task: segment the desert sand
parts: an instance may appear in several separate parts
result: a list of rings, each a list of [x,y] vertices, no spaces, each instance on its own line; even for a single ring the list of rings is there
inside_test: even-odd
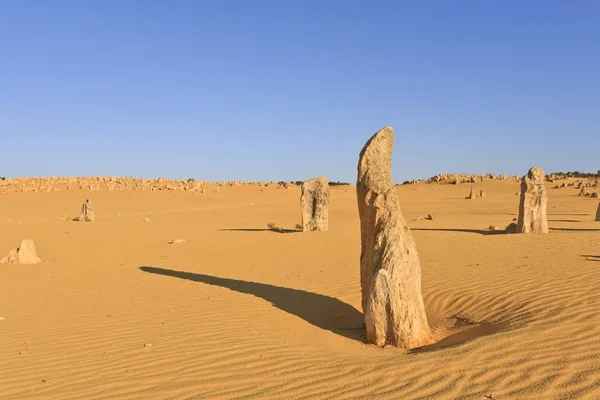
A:
[[[18,186],[14,191],[6,180],[0,190],[0,259],[24,239],[33,239],[41,265],[0,264],[0,399],[367,399],[600,399],[600,222],[594,222],[599,199],[579,196],[577,187],[548,188],[548,234],[500,234],[518,214],[520,183],[512,179],[448,185],[422,182],[396,187],[402,212],[411,229],[420,257],[424,306],[436,343],[408,351],[365,344],[364,320],[361,311],[360,266],[360,233],[356,194],[353,186],[330,187],[328,231],[296,232],[301,216],[299,186],[221,184],[176,181],[157,187],[111,179],[87,181],[74,179]],[[86,198],[94,201],[96,222],[74,222]],[[466,201],[472,185],[487,196]],[[281,230],[268,230],[270,222]],[[175,237],[185,241],[169,244]]]

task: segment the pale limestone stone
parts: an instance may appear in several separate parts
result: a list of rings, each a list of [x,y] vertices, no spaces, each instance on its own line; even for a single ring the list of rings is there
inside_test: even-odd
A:
[[[361,281],[362,303],[368,342],[380,346],[391,345],[407,349],[423,346],[431,341],[431,332],[428,324],[421,292],[421,271],[418,253],[411,233],[401,213],[398,197],[394,188],[391,172],[391,159],[394,142],[394,133],[391,127],[385,127],[374,135],[365,145],[361,152],[358,167],[357,190],[358,205],[361,229]]]
[[[95,220],[95,209],[91,200],[87,199],[82,206],[81,213],[78,219],[78,221],[87,222],[94,222]]]
[[[303,232],[312,231],[324,231],[328,230],[328,218],[329,190],[328,183],[325,177],[319,177],[310,179],[304,182],[301,187],[302,229]]]
[[[546,213],[547,201],[547,195],[544,183],[545,177],[543,169],[539,167],[532,167],[529,171],[522,179],[521,184],[521,194],[519,210],[518,226],[517,233],[549,233]]]

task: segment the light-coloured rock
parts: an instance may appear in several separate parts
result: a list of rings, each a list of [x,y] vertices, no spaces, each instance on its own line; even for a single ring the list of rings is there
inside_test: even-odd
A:
[[[319,177],[310,179],[304,182],[301,187],[302,232],[313,231],[326,231],[328,228],[328,215],[329,193],[328,183],[325,177]]]
[[[367,341],[380,346],[391,345],[407,349],[418,347],[431,341],[431,332],[428,324],[421,292],[421,271],[418,253],[411,233],[401,213],[398,197],[394,188],[391,172],[391,159],[394,142],[394,133],[392,127],[385,127],[374,135],[365,145],[361,152],[358,165],[357,194],[361,233],[361,255],[360,260],[361,276],[362,307],[364,312]]]
[[[476,197],[475,190],[473,186],[471,186],[471,189],[469,195],[465,198],[470,199],[475,199]]]
[[[0,259],[0,264],[36,264],[42,261],[37,257],[36,252],[35,245],[33,241],[29,239],[23,239],[18,248],[11,250],[7,256],[1,260]]]
[[[94,222],[95,220],[95,209],[91,200],[87,199],[82,206],[81,213],[78,219],[77,218],[78,221],[87,222]]]
[[[598,222],[600,222],[600,204],[599,202],[597,210],[596,215],[595,221]]]
[[[582,185],[579,193],[579,196],[584,197],[582,196],[587,196],[587,190],[586,186]]]
[[[539,167],[532,167],[529,171],[522,179],[521,184],[521,195],[519,209],[518,226],[517,233],[549,233],[546,213],[547,201],[547,193],[544,185],[545,177],[543,169]]]
[[[172,239],[172,240],[167,243],[169,244],[176,244],[185,243],[186,241],[185,239],[176,238]]]
[[[482,188],[480,191],[480,197],[485,197],[485,195],[486,195],[484,190]]]

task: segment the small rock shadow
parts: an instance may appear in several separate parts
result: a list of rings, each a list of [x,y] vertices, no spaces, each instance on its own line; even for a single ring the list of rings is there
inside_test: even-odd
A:
[[[300,230],[292,229],[276,228],[272,229],[268,228],[229,228],[225,229],[219,229],[219,231],[243,232],[265,232],[269,231],[275,233],[297,233],[301,232]]]
[[[590,228],[549,228],[550,230],[555,231],[564,231],[583,232],[600,232],[600,229]]]
[[[500,326],[487,322],[475,322],[459,317],[450,317],[455,319],[455,324],[454,329],[459,330],[456,332],[448,335],[433,343],[413,349],[409,350],[409,353],[415,354],[438,350],[460,345],[484,336],[488,336],[496,333],[502,330]]]
[[[500,230],[494,229],[496,230],[473,229],[451,228],[410,228],[411,231],[429,231],[452,232],[457,232],[474,233],[482,235],[499,235],[506,234],[505,230]]]

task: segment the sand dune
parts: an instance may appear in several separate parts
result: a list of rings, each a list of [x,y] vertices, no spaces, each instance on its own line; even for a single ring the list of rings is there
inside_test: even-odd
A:
[[[0,196],[0,258],[24,238],[32,239],[44,264],[0,266],[0,399],[237,399],[241,398],[340,399],[486,399],[600,399],[600,223],[593,222],[599,200],[579,197],[576,187],[548,190],[549,235],[504,235],[487,229],[490,224],[502,229],[517,216],[519,183],[511,179],[474,183],[477,194],[484,187],[487,197],[465,200],[471,184],[446,185],[421,183],[397,187],[402,208],[417,243],[422,267],[423,296],[430,325],[438,343],[409,351],[365,345],[360,300],[359,267],[360,238],[356,197],[353,187],[332,187],[330,193],[329,232],[293,233],[300,220],[300,188],[281,189],[276,186],[206,184],[206,190],[92,190],[74,185],[57,191],[4,191]],[[72,222],[86,197],[93,199],[97,214],[95,223]],[[266,229],[270,222],[284,229],[282,234]],[[167,244],[174,237],[185,239],[185,243]],[[415,219],[435,213],[434,221]]]

